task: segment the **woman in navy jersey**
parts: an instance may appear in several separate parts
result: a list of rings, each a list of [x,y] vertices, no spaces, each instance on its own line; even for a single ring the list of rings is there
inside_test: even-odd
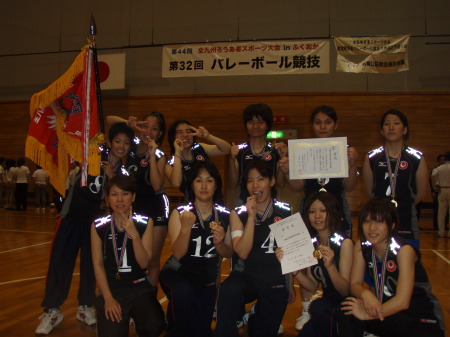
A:
[[[132,127],[138,137],[135,141],[137,145],[136,151],[130,153],[127,159],[127,171],[134,176],[137,183],[136,198],[134,205],[134,210],[138,213],[152,218],[154,223],[153,232],[152,256],[148,268],[148,274],[153,285],[157,286],[160,269],[160,259],[162,250],[167,234],[167,230],[169,211],[169,201],[164,191],[165,175],[164,171],[167,159],[166,155],[161,149],[165,134],[165,122],[164,115],[159,112],[151,112],[143,117],[142,121],[138,121],[135,117],[129,117],[127,124]],[[125,120],[116,116],[108,116],[107,121],[108,125]]]
[[[183,120],[178,120],[171,125],[168,131],[168,139],[171,150],[172,157],[167,163],[165,170],[166,175],[171,185],[179,189],[185,196],[185,201],[188,201],[188,188],[187,181],[193,164],[197,161],[203,161],[207,160],[211,157],[223,155],[227,155],[230,151],[231,145],[224,140],[214,136],[205,128],[202,125],[197,128],[193,127],[189,121]],[[197,137],[206,140],[212,144],[197,143]]]
[[[426,163],[421,152],[406,145],[404,141],[408,140],[409,126],[407,117],[401,112],[397,110],[388,110],[380,120],[381,133],[385,139],[385,145],[369,152],[365,159],[363,171],[365,190],[369,197],[389,197],[393,203],[397,206],[400,218],[398,225],[398,235],[409,240],[418,247],[419,233],[416,206],[423,198],[427,187],[428,176]]]
[[[96,176],[87,175],[87,186],[80,186],[81,174],[76,175],[74,183],[65,200],[59,217],[56,234],[53,241],[46,282],[45,295],[41,305],[45,308],[39,325],[35,331],[36,334],[47,334],[63,320],[64,315],[59,309],[66,299],[68,295],[77,258],[80,250],[80,281],[78,295],[79,305],[77,313],[77,319],[89,325],[95,324],[96,320],[92,306],[95,296],[95,278],[92,264],[91,251],[90,226],[95,219],[103,215],[105,211],[102,206],[103,186],[107,180],[118,174],[122,174],[127,156],[130,150],[134,134],[133,130],[124,123],[118,123],[109,128],[108,137],[110,146],[107,152],[106,160],[102,162],[103,174]]]
[[[344,324],[340,324],[340,332],[342,336],[363,336],[364,331],[369,332],[381,337],[426,336],[440,337],[445,335],[442,310],[435,296],[431,293],[431,289],[426,272],[422,264],[419,250],[397,235],[397,230],[399,226],[399,217],[396,207],[385,197],[370,200],[360,211],[358,232],[360,239],[355,245],[353,264],[351,274],[351,294],[355,297],[350,297],[343,303],[342,309],[350,320],[343,319]],[[374,291],[363,286],[364,276],[367,270],[374,283]]]
[[[358,153],[354,147],[348,147],[347,151],[348,159],[348,178],[326,178],[289,180],[289,167],[288,158],[280,159],[280,169],[284,174],[290,185],[296,191],[304,191],[304,201],[309,196],[314,193],[321,190],[325,190],[334,196],[338,202],[341,213],[343,217],[343,229],[348,237],[352,238],[352,228],[350,211],[346,197],[344,192],[353,190],[356,186],[357,182],[357,174],[356,161],[358,157]],[[311,115],[311,120],[313,132],[316,138],[329,138],[333,136],[338,127],[338,117],[335,109],[329,106],[318,106],[313,111]],[[311,294],[303,288],[300,288],[302,299],[302,315],[296,319],[296,330],[301,330],[306,322],[310,319],[308,308],[311,302]]]
[[[221,284],[218,298],[215,337],[235,337],[239,335],[236,323],[241,313],[242,305],[255,301],[254,312],[248,320],[249,335],[260,337],[264,336],[271,337],[276,336],[289,300],[293,294],[291,290],[292,280],[288,275],[282,275],[280,264],[275,255],[277,244],[271,231],[269,225],[291,215],[290,205],[276,200],[275,179],[270,165],[259,159],[248,163],[244,172],[247,190],[250,196],[247,198],[245,206],[241,206],[232,211],[230,218],[232,243],[237,260],[228,278]]]
[[[239,188],[239,192],[237,204],[239,206],[246,202],[247,197],[249,196],[243,175],[246,165],[253,160],[262,160],[268,163],[271,167],[276,179],[277,185],[281,187],[286,183],[282,174],[277,175],[278,169],[278,161],[287,154],[287,145],[281,142],[272,145],[266,138],[267,133],[271,130],[273,119],[273,114],[272,110],[268,105],[260,103],[248,105],[243,112],[243,121],[248,137],[248,141],[238,145],[232,143],[229,170],[229,182],[231,186]]]
[[[220,175],[215,165],[208,161],[196,161],[192,167],[187,184],[189,188],[189,203],[175,209],[172,213],[169,220],[169,234],[173,254],[161,270],[160,283],[169,301],[167,313],[167,319],[168,325],[167,336],[200,337],[211,337],[211,328],[217,291],[217,281],[220,276],[220,263],[223,257],[232,257],[231,237],[229,231],[229,212],[222,204],[222,183]]]
[[[136,196],[136,185],[132,177],[121,175],[117,175],[108,181],[105,187],[106,205],[112,210],[110,215],[95,220],[91,227],[92,257],[95,275],[101,294],[95,301],[95,305],[97,312],[97,336],[102,337],[123,337],[129,335],[129,319],[133,319],[137,334],[142,337],[158,337],[164,328],[164,313],[155,295],[157,290],[150,282],[147,275],[147,268],[152,253],[153,219],[133,212],[132,204]]]
[[[342,231],[342,217],[339,203],[329,192],[315,192],[307,198],[304,204],[303,219],[312,237],[312,241],[315,248],[318,260],[318,264],[307,269],[306,274],[299,271],[293,273],[302,287],[310,292],[315,293],[321,284],[323,296],[311,302],[309,309],[311,318],[303,327],[298,336],[334,337],[338,336],[337,329],[337,312],[340,304],[344,297],[349,295],[350,283],[350,274],[353,255],[354,243]],[[281,260],[284,252],[280,247],[277,251],[277,256]]]

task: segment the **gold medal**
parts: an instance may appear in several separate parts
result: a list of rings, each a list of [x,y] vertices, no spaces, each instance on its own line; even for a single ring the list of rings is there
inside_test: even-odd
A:
[[[116,280],[120,280],[120,272],[118,271],[115,276]]]
[[[320,249],[316,249],[315,251],[314,249],[313,256],[313,257],[317,259],[321,259],[323,258],[323,254]]]
[[[318,191],[321,192],[327,192],[327,190],[323,187]]]
[[[212,229],[217,226],[220,226],[221,225],[221,221],[211,221],[209,225],[210,229]]]

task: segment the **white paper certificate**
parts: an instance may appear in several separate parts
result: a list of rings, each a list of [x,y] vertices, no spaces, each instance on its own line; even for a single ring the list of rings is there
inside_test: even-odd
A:
[[[313,256],[314,248],[308,231],[299,213],[295,213],[295,214],[269,225],[270,229],[276,240],[278,247],[282,247],[284,252],[283,258],[281,261],[282,273],[285,274],[317,264],[317,260]]]
[[[289,154],[289,163],[290,179],[332,178],[344,177],[348,177],[347,137],[334,137],[332,138],[322,138],[306,139],[288,140]]]

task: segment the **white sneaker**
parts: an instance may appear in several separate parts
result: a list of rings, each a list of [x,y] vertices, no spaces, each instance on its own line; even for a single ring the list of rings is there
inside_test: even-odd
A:
[[[45,312],[38,318],[42,321],[36,329],[35,332],[36,335],[47,335],[51,332],[54,327],[60,324],[64,317],[64,316],[60,310],[56,308],[52,309],[49,309],[48,312]]]
[[[307,311],[302,311],[302,315],[296,319],[295,329],[299,331],[302,330],[303,327],[310,319],[311,318],[309,312]]]
[[[84,305],[85,306],[80,306],[78,307],[77,316],[76,314],[77,319],[85,323],[90,326],[96,323],[96,315],[95,310],[91,307]]]
[[[277,333],[279,335],[283,334],[284,333],[284,329],[282,325],[280,323],[279,329]]]

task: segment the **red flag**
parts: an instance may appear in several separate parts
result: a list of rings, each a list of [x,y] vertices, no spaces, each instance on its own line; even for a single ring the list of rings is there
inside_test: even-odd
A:
[[[65,195],[65,182],[69,169],[69,156],[83,164],[85,168],[89,167],[89,174],[98,175],[100,170],[100,156],[97,144],[103,140],[103,135],[98,134],[98,107],[92,52],[86,45],[69,69],[46,89],[32,96],[30,104],[31,121],[26,142],[25,155],[44,168],[50,176],[50,182],[60,194]]]

